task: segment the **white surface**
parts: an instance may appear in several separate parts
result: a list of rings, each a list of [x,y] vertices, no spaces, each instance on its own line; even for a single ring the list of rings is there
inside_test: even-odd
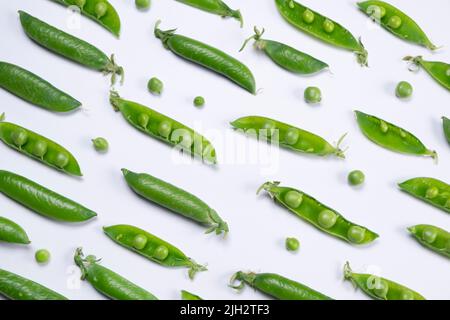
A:
[[[187,289],[207,299],[264,299],[263,295],[248,289],[239,294],[227,287],[228,278],[237,270],[275,272],[304,283],[337,299],[365,299],[364,295],[342,281],[342,268],[346,259],[358,271],[374,271],[417,290],[429,299],[450,299],[449,260],[423,248],[410,238],[405,228],[418,223],[430,223],[450,230],[450,215],[399,192],[395,183],[417,176],[433,176],[449,182],[450,150],[442,134],[440,116],[449,114],[449,93],[423,72],[411,73],[401,58],[406,55],[423,55],[427,58],[450,62],[448,15],[450,4],[447,0],[421,1],[390,1],[415,18],[435,43],[446,47],[434,54],[422,48],[402,41],[377,27],[355,7],[354,1],[302,0],[305,4],[341,22],[357,36],[361,35],[369,54],[370,68],[360,68],[352,53],[334,48],[302,34],[283,21],[272,1],[250,0],[226,0],[231,7],[241,7],[246,23],[242,30],[235,20],[225,20],[173,1],[155,1],[150,12],[139,12],[132,1],[112,1],[122,19],[122,33],[119,41],[98,25],[83,17],[77,30],[68,27],[65,8],[49,1],[0,1],[0,29],[4,31],[0,45],[0,59],[20,65],[38,74],[83,102],[86,110],[65,116],[56,115],[24,102],[0,89],[1,109],[9,120],[52,138],[72,151],[80,162],[84,179],[71,178],[0,145],[0,168],[16,172],[74,199],[99,213],[98,219],[83,225],[66,225],[45,219],[0,196],[1,214],[16,221],[26,229],[33,243],[28,248],[0,244],[0,267],[33,279],[73,299],[102,299],[86,282],[77,289],[72,258],[76,246],[103,258],[102,263],[163,299],[179,299],[179,290]],[[108,53],[114,53],[127,72],[125,86],[117,88],[123,97],[148,105],[200,131],[213,140],[220,157],[234,155],[233,147],[225,147],[221,138],[225,136],[254,148],[262,144],[232,132],[227,123],[243,115],[264,115],[300,126],[333,141],[345,132],[350,132],[345,142],[350,147],[345,161],[304,156],[281,150],[271,162],[274,169],[268,176],[265,164],[237,164],[227,159],[214,170],[198,162],[181,165],[174,162],[187,158],[172,154],[171,148],[134,130],[108,104],[109,80],[101,75],[50,53],[31,42],[22,31],[16,12],[20,9],[89,41]],[[279,180],[285,185],[299,188],[341,212],[346,217],[379,233],[381,237],[370,247],[357,248],[322,233],[276,205],[266,196],[255,196],[256,189],[266,180]],[[121,175],[122,166],[134,171],[150,173],[188,190],[205,200],[229,223],[231,231],[227,239],[204,235],[202,227],[140,199],[128,189]],[[254,97],[227,80],[180,59],[165,49],[152,33],[154,22],[160,18],[164,29],[178,27],[179,32],[220,48],[245,62],[254,73],[261,93]],[[208,263],[209,271],[200,273],[193,282],[188,280],[186,271],[161,267],[112,243],[102,232],[101,226],[121,223],[132,224],[147,230],[178,246],[199,263]],[[377,115],[412,131],[441,156],[438,166],[431,159],[401,155],[377,147],[362,136],[351,113],[354,108]],[[251,35],[254,24],[267,28],[265,37],[292,45],[329,63],[333,72],[310,77],[295,76],[277,67],[266,57],[249,47],[242,53],[237,52],[244,39]],[[320,86],[325,98],[320,106],[310,107],[302,99],[303,89],[310,85]],[[393,95],[395,84],[401,80],[411,81],[416,91],[410,101],[400,101]],[[346,174],[357,167],[367,174],[366,184],[358,191],[346,184]],[[145,88],[150,76],[157,76],[165,82],[165,91],[161,98],[152,97]],[[92,149],[90,138],[105,136],[112,147],[107,155],[99,155]],[[39,267],[34,260],[34,250],[47,247],[52,253],[51,264]],[[286,236],[297,236],[301,242],[300,252],[292,254],[283,249]],[[195,95],[203,95],[208,103],[201,111],[191,105]]]

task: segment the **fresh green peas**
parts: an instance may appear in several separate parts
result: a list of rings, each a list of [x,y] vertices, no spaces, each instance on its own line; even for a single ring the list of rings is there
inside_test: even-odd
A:
[[[149,81],[147,86],[150,93],[154,94],[155,95],[161,95],[164,86],[162,81],[155,77],[152,77]]]
[[[303,12],[302,17],[304,22],[308,24],[311,24],[314,20],[315,16],[313,12],[311,10],[307,9]]]
[[[151,2],[151,0],[135,0],[135,4],[137,8],[141,10],[145,10],[149,8],[150,8]]]
[[[442,117],[443,124],[443,128],[444,134],[449,145],[450,145],[450,119],[449,119],[446,117]]]
[[[379,22],[381,18],[382,18],[386,15],[386,11],[385,7],[376,5],[372,5],[368,6],[366,11],[369,16],[375,21]]]
[[[42,159],[47,152],[48,150],[48,146],[47,142],[43,141],[36,141],[36,142],[31,151],[31,154],[37,157]]]
[[[411,71],[415,71],[414,69],[421,67],[438,83],[442,86],[448,90],[450,90],[450,64],[444,62],[434,61],[429,61],[425,60],[420,56],[414,57],[410,56],[406,56],[403,60],[411,62],[415,68],[410,68]]]
[[[162,245],[161,245],[156,248],[153,256],[156,260],[163,261],[168,257],[169,254],[169,250],[166,246]]]
[[[278,203],[299,217],[305,220],[320,230],[324,232],[353,244],[363,245],[373,242],[378,236],[377,234],[364,227],[355,224],[345,219],[342,215],[316,200],[307,194],[292,188],[279,186],[279,182],[267,182],[259,188],[258,193],[262,190],[266,191]],[[299,203],[299,198],[303,199]]]
[[[399,82],[396,88],[396,96],[399,98],[408,98],[412,95],[413,91],[413,88],[411,84],[405,81],[400,81],[402,82]]]
[[[332,33],[334,31],[335,27],[334,23],[331,20],[327,19],[323,22],[323,29],[328,33]]]
[[[133,240],[133,247],[137,249],[137,250],[141,250],[144,249],[147,243],[147,238],[145,235],[139,234],[138,235],[137,234]]]
[[[39,249],[41,250],[37,250],[35,254],[35,259],[37,263],[42,264],[47,263],[50,259],[51,255],[49,251],[45,249]]]
[[[425,198],[430,199],[430,200],[435,198],[437,197],[439,193],[439,189],[435,186],[431,186],[431,187],[427,189],[425,194]]]
[[[57,153],[56,157],[54,160],[54,164],[57,168],[62,169],[67,166],[70,160],[69,155],[64,152],[60,152],[58,153]]]
[[[99,19],[104,16],[107,12],[108,8],[107,4],[104,2],[100,1],[95,4],[94,11],[97,18],[98,19]]]
[[[172,131],[172,126],[171,122],[167,121],[162,121],[158,127],[158,131],[159,135],[160,135],[165,138],[169,138],[170,134]]]
[[[195,98],[193,102],[194,106],[199,107],[200,107],[204,106],[205,102],[205,99],[203,97],[199,96],[195,97]]]
[[[355,186],[363,184],[365,180],[365,176],[363,172],[359,170],[355,170],[351,172],[350,172],[348,176],[348,183],[351,185]]]
[[[320,103],[322,99],[322,97],[320,89],[316,87],[307,87],[304,92],[304,98],[307,103],[314,104]]]
[[[391,16],[388,20],[386,25],[392,29],[397,29],[401,26],[402,22],[401,18],[397,16]]]
[[[99,137],[98,138],[92,139],[92,142],[94,147],[96,151],[101,152],[107,152],[109,148],[109,144],[107,140],[105,138]]]
[[[0,241],[5,242],[17,244],[25,244],[25,245],[30,243],[30,241],[27,234],[23,228],[14,222],[6,218],[0,216]]]
[[[177,1],[204,11],[224,17],[230,17],[235,19],[239,21],[243,28],[243,18],[240,11],[231,9],[230,7],[221,0],[177,0]]]
[[[286,237],[285,245],[287,250],[290,251],[298,251],[299,247],[300,247],[300,243],[298,239],[291,237],[287,238]]]
[[[20,149],[26,143],[28,139],[28,135],[26,131],[23,129],[18,129],[12,132],[11,133],[11,139],[15,146],[19,148]]]

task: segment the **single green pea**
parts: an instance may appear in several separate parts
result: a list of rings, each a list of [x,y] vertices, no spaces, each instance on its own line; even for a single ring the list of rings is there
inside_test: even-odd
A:
[[[191,148],[191,147],[193,143],[193,138],[189,132],[187,132],[182,135],[182,140],[181,138],[180,144],[183,148],[187,149]]]
[[[151,1],[149,0],[135,0],[135,4],[138,9],[148,9],[150,7],[151,3]]]
[[[148,122],[149,124],[150,117],[145,113],[140,113],[137,120],[139,125],[144,128],[147,128]]]
[[[153,254],[153,257],[158,260],[161,261],[165,260],[169,254],[169,251],[167,247],[163,245],[159,245],[155,250]]]
[[[353,186],[355,186],[363,184],[365,180],[365,176],[363,172],[359,170],[355,170],[351,172],[350,172],[348,176],[348,183]]]
[[[49,261],[51,255],[49,251],[45,249],[39,249],[41,250],[37,250],[35,254],[35,260],[39,263],[41,264],[46,263]]]
[[[203,97],[199,96],[195,97],[195,98],[193,102],[194,106],[199,107],[200,107],[204,106],[205,102],[205,99]]]
[[[292,208],[298,208],[301,204],[303,199],[303,195],[296,191],[292,190],[288,192],[287,192],[284,198],[285,201],[288,206]]]
[[[75,0],[74,3],[77,6],[82,9],[83,9],[86,3],[86,0]]]
[[[432,199],[439,195],[439,189],[437,187],[433,186],[429,188],[428,188],[426,192],[425,197],[428,199]]]
[[[396,96],[399,98],[407,98],[411,96],[413,92],[413,88],[411,84],[405,81],[400,81],[402,82],[399,82],[396,88]]]
[[[104,2],[99,2],[95,5],[94,10],[96,15],[98,19],[102,17],[106,14],[108,7],[106,3]]]
[[[336,213],[328,209],[324,209],[326,210],[321,211],[318,216],[318,224],[322,227],[326,229],[328,229],[334,226],[337,220],[337,216],[338,217]]]
[[[47,143],[44,141],[36,141],[33,146],[31,152],[34,156],[41,158],[46,154],[47,150]]]
[[[159,124],[158,128],[158,132],[162,137],[167,138],[169,137],[172,129],[172,124],[168,121],[163,121]]]
[[[149,92],[155,95],[161,95],[164,86],[162,81],[155,77],[154,77],[150,79],[148,83],[148,88]]]
[[[299,249],[300,243],[298,239],[291,237],[287,237],[285,243],[286,249],[289,251],[297,251]]]
[[[372,5],[368,7],[367,10],[368,15],[376,19],[382,19],[386,14],[386,10],[384,7],[375,5]]]
[[[385,280],[378,278],[374,280],[376,281],[375,282],[374,286],[373,291],[375,295],[381,298],[385,298],[387,294],[389,289],[389,285],[388,284]]]
[[[366,230],[364,228],[357,226],[353,226],[349,228],[347,235],[348,239],[352,242],[358,244],[356,243],[361,243],[364,239]]]
[[[380,123],[380,129],[383,133],[387,133],[389,129],[389,127],[387,123],[381,120]]]
[[[69,156],[65,153],[58,153],[54,161],[54,165],[57,167],[61,168],[61,169],[65,167],[69,162]]]
[[[285,138],[285,142],[290,145],[292,145],[296,144],[299,138],[299,131],[295,128],[290,128],[286,133]]]
[[[407,290],[404,290],[401,294],[400,296],[400,300],[414,300],[414,295],[411,291]]]
[[[11,138],[13,142],[16,146],[20,148],[21,147],[27,142],[28,138],[28,134],[25,130],[21,129],[20,130],[16,130],[11,133]]]
[[[321,102],[322,98],[321,90],[319,88],[315,87],[307,87],[304,92],[304,98],[307,103],[315,104]]]
[[[133,247],[138,250],[140,250],[144,249],[148,241],[147,237],[145,235],[139,234],[138,235],[137,234],[133,240]]]
[[[98,138],[92,139],[93,145],[96,151],[101,152],[107,152],[109,147],[109,143],[108,142],[105,138],[99,137]]]
[[[314,13],[311,10],[307,9],[303,12],[302,17],[304,22],[308,24],[310,24],[314,21],[315,17]]]
[[[436,240],[437,234],[436,230],[433,228],[425,228],[423,231],[422,235],[422,239],[426,242],[430,244],[431,244]]]
[[[390,17],[387,23],[388,26],[393,29],[397,29],[401,26],[402,22],[401,18],[399,16],[395,16],[395,15],[391,17]]]
[[[334,31],[335,27],[334,23],[330,20],[329,19],[325,19],[325,21],[323,23],[323,29],[328,33],[332,33]]]

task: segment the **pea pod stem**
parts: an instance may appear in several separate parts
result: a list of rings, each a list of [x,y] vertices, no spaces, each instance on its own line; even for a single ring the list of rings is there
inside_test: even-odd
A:
[[[254,32],[255,34],[246,39],[243,44],[239,51],[241,53],[250,41],[255,40],[255,46],[257,46],[259,45],[259,41],[264,33],[265,33],[265,29],[263,28],[262,27],[261,31],[255,26],[254,28]]]

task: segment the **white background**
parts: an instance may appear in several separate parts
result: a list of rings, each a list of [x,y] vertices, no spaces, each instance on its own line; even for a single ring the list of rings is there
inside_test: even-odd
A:
[[[348,259],[355,270],[375,272],[415,289],[429,299],[450,299],[449,260],[423,248],[408,235],[406,227],[425,222],[450,230],[449,215],[398,191],[396,183],[417,176],[432,176],[449,182],[450,149],[443,136],[440,117],[449,114],[449,93],[422,71],[412,74],[401,59],[406,55],[422,55],[430,59],[449,61],[448,15],[450,4],[447,0],[419,1],[390,1],[415,18],[436,45],[447,46],[435,53],[402,41],[376,26],[348,0],[302,0],[305,4],[342,23],[357,36],[361,36],[369,54],[370,68],[360,68],[352,53],[326,45],[299,32],[286,23],[277,12],[274,1],[248,0],[228,0],[229,6],[242,9],[246,28],[240,29],[236,20],[225,20],[173,1],[155,0],[149,12],[139,12],[132,1],[112,1],[123,21],[120,41],[86,17],[81,18],[79,29],[70,28],[67,9],[50,1],[0,1],[0,59],[23,66],[46,79],[83,102],[84,110],[68,115],[57,115],[31,105],[2,90],[0,111],[6,112],[7,119],[53,139],[72,151],[80,162],[84,175],[82,179],[69,177],[17,153],[5,146],[0,146],[0,168],[19,173],[77,201],[98,212],[98,219],[82,225],[68,225],[48,220],[0,196],[0,214],[14,220],[26,229],[33,243],[27,247],[0,244],[0,268],[12,271],[41,283],[73,299],[99,299],[104,298],[85,282],[75,289],[66,284],[74,282],[72,258],[76,246],[103,258],[103,264],[163,299],[179,299],[179,289],[190,290],[206,299],[264,299],[263,295],[250,289],[238,294],[227,286],[228,279],[237,270],[278,273],[308,285],[336,299],[365,299],[364,294],[342,280],[342,266]],[[16,12],[20,9],[92,43],[108,53],[114,53],[126,70],[126,84],[118,89],[122,96],[149,106],[199,130],[214,141],[219,156],[231,155],[234,148],[225,148],[220,138],[226,135],[255,148],[259,143],[231,131],[229,122],[241,116],[262,115],[288,122],[319,134],[332,142],[345,132],[350,133],[345,142],[349,147],[346,160],[310,157],[282,150],[272,163],[276,170],[268,175],[264,164],[236,164],[226,159],[215,170],[199,163],[179,165],[175,161],[186,160],[182,155],[173,155],[171,148],[134,130],[108,103],[109,80],[102,75],[52,54],[30,41],[22,31]],[[306,192],[339,211],[350,220],[365,225],[382,236],[369,247],[355,247],[322,233],[276,205],[266,196],[255,196],[256,189],[266,180],[277,180]],[[123,167],[140,172],[147,172],[188,190],[205,200],[229,223],[231,231],[227,239],[203,234],[204,228],[140,199],[128,189],[119,171]],[[255,97],[223,78],[184,61],[165,49],[153,35],[153,25],[160,17],[163,29],[178,27],[179,32],[220,48],[243,61],[254,73],[260,93]],[[208,263],[209,271],[201,273],[191,282],[184,269],[167,269],[119,247],[103,235],[101,226],[122,223],[136,225],[157,235],[179,247],[199,263]],[[440,158],[438,166],[430,159],[397,154],[375,146],[360,133],[351,111],[356,109],[377,115],[415,133],[429,148],[437,150]],[[237,52],[244,39],[252,34],[253,25],[264,26],[267,31],[265,36],[291,45],[329,63],[332,71],[309,77],[293,75],[281,69],[250,46],[242,53]],[[310,85],[321,87],[324,99],[320,106],[309,106],[302,100],[303,90]],[[395,84],[403,79],[411,82],[415,90],[411,101],[401,101],[394,96]],[[353,168],[366,172],[366,184],[357,191],[346,184],[346,175]],[[159,99],[147,93],[146,82],[153,75],[165,82],[165,93]],[[99,155],[92,149],[90,138],[105,136],[112,147],[107,155]],[[47,266],[38,266],[34,260],[34,250],[48,248],[53,258]],[[283,249],[286,236],[299,237],[301,250],[295,255]],[[202,110],[192,107],[192,98],[202,94],[208,103]]]

